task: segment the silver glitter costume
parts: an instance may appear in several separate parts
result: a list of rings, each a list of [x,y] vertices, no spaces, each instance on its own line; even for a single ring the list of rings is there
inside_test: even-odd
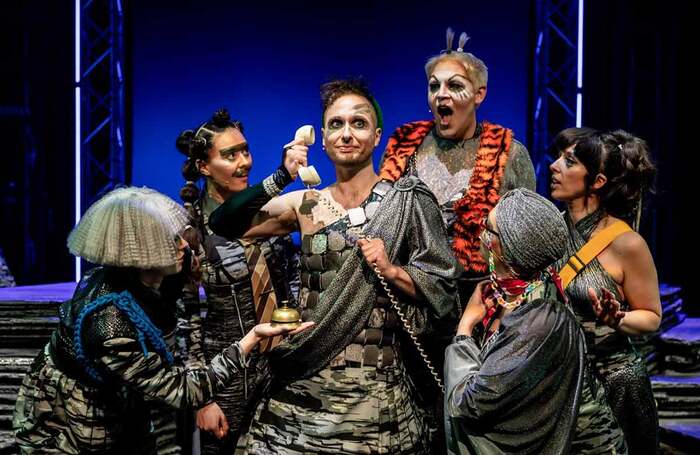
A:
[[[460,141],[455,141],[442,138],[437,135],[434,129],[427,135],[419,147],[415,157],[415,170],[418,177],[425,182],[434,194],[442,210],[444,220],[451,238],[454,234],[452,227],[456,218],[451,207],[470,189],[470,180],[474,169],[478,147],[480,143],[481,128],[479,124],[473,137]],[[532,163],[527,150],[520,142],[513,140],[504,172],[503,182],[499,191],[501,195],[512,189],[522,187],[535,190],[535,178]]]
[[[628,303],[622,299],[617,285],[610,275],[605,271],[598,260],[594,259],[587,266],[570,284],[566,290],[573,309],[584,331],[590,362],[595,373],[605,385],[608,400],[618,421],[623,429],[631,453],[656,453],[658,449],[658,420],[655,402],[644,362],[631,344],[627,336],[599,322],[592,309],[588,290],[589,286],[598,292],[602,288],[609,290],[621,304],[622,311],[628,310]],[[557,265],[558,269],[589,240],[591,234],[604,215],[601,211],[597,211],[574,224],[570,217],[566,216],[569,235],[566,255]]]

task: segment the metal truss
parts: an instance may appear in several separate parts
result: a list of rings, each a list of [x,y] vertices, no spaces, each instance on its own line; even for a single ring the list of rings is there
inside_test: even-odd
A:
[[[79,102],[79,141],[80,175],[79,175],[81,199],[86,207],[99,195],[120,183],[125,183],[125,164],[126,160],[124,138],[125,125],[124,94],[124,49],[123,26],[124,20],[121,0],[76,0],[76,8],[79,8],[79,46],[75,47],[79,54],[79,66],[76,71]]]
[[[75,222],[77,223],[85,208],[102,194],[117,185],[125,182],[125,170],[126,158],[124,134],[125,130],[124,35],[124,19],[122,0],[75,0],[75,21],[76,25],[75,52],[76,65],[75,72],[76,143],[75,156]],[[81,274],[81,261],[76,257],[75,280],[79,281]]]
[[[531,121],[532,134],[531,153],[536,173],[539,191],[543,194],[548,193],[549,172],[548,167],[552,160],[547,151],[555,135],[564,128],[581,126],[582,73],[582,47],[581,40],[583,28],[582,14],[583,8],[583,0],[536,0],[536,33],[533,87],[534,100]]]

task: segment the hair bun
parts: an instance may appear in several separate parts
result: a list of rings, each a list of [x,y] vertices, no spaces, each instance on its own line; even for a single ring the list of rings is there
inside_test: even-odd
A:
[[[199,189],[195,183],[191,181],[187,181],[185,185],[181,189],[179,194],[181,199],[186,203],[193,203],[198,199],[199,195]]]
[[[184,154],[184,155],[189,157],[192,144],[192,140],[194,136],[194,131],[189,129],[182,131],[176,140],[176,147],[180,153]]]
[[[226,108],[221,108],[216,111],[212,117],[212,123],[216,126],[220,128],[224,128],[228,126],[231,122],[231,118],[229,112]]]
[[[207,141],[204,137],[200,136],[193,137],[191,141],[191,148],[194,149],[205,149],[207,145]]]

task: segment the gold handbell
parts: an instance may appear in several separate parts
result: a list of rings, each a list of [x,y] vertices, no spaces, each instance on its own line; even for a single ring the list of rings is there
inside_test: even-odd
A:
[[[301,325],[301,316],[298,310],[288,306],[289,301],[284,301],[282,301],[282,306],[274,310],[271,317],[271,324],[273,327],[278,326],[283,326],[288,329],[293,330]]]

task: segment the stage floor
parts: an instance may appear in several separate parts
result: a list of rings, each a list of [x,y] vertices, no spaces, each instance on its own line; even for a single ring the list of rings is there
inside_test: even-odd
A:
[[[6,288],[0,288],[0,304],[7,303],[59,303],[71,299],[77,283],[73,282],[58,283],[14,287]],[[205,299],[204,289],[200,287],[200,298]]]
[[[6,288],[0,288],[0,303],[5,302],[62,302],[71,298],[76,286],[76,282],[66,282],[62,283],[44,284],[39,285],[21,286]]]

